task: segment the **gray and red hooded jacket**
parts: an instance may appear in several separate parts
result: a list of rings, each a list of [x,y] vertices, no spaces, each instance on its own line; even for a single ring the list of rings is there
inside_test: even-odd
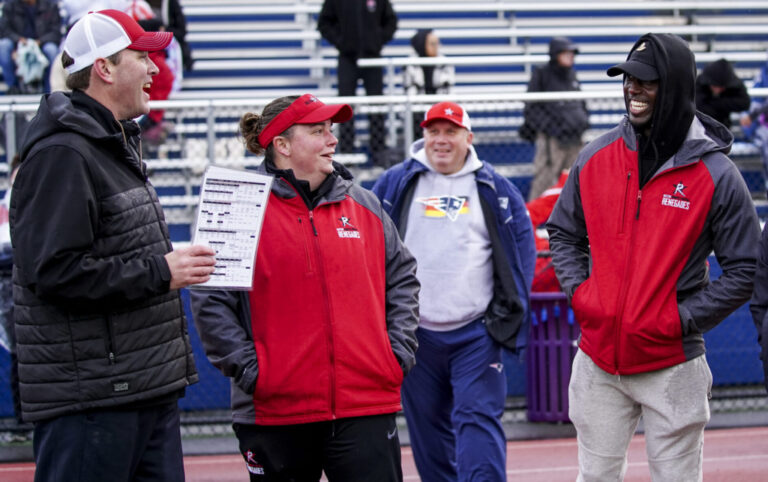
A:
[[[579,155],[547,225],[556,272],[581,327],[580,349],[605,371],[614,374],[634,374],[667,368],[705,353],[703,335],[750,298],[755,270],[760,229],[750,195],[736,166],[727,157],[733,138],[728,129],[694,109],[695,68],[693,55],[682,40],[671,35],[648,34],[637,41],[633,50],[644,41],[653,49],[660,78],[649,137],[641,137],[626,117],[619,125],[586,146]],[[640,156],[657,166],[647,183],[638,182]],[[724,274],[710,283],[707,257],[713,250]]]
[[[190,290],[194,319],[208,358],[231,382],[231,400],[234,423],[265,425],[292,425],[352,417],[393,413],[400,410],[400,388],[404,376],[415,363],[419,283],[416,277],[416,261],[399,238],[398,232],[373,193],[353,183],[348,170],[335,163],[335,171],[323,185],[328,189],[312,201],[311,209],[291,181],[276,171],[257,251],[252,290],[248,291]]]

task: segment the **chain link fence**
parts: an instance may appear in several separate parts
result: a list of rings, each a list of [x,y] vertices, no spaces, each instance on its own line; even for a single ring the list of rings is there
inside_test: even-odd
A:
[[[342,97],[321,99],[327,103],[345,102],[353,105],[356,115],[354,147],[351,152],[337,155],[337,160],[345,164],[363,186],[369,187],[385,168],[371,158],[368,114],[384,117],[384,136],[388,156],[386,164],[400,161],[408,155],[410,144],[420,132],[414,126],[432,104],[445,100],[460,102],[470,114],[475,137],[473,143],[481,158],[491,163],[527,196],[533,173],[534,145],[520,137],[524,104],[532,101],[585,100],[590,114],[590,126],[583,137],[585,143],[616,125],[625,114],[621,89],[605,91],[536,94],[520,93],[485,95]],[[195,213],[200,182],[205,169],[210,164],[240,168],[254,168],[262,159],[246,152],[238,133],[238,120],[247,111],[259,112],[271,99],[160,101],[153,107],[165,109],[164,121],[168,127],[167,135],[160,142],[145,142],[143,148],[151,179],[161,198],[174,242],[181,243],[190,240],[190,226]],[[745,305],[706,337],[716,387],[712,409],[724,411],[757,410],[766,408],[755,330]],[[194,325],[189,323],[201,382],[189,388],[181,404],[185,412],[185,430],[193,436],[229,430],[229,383],[205,358]],[[29,101],[0,103],[4,131],[0,136],[4,146],[0,155],[0,190],[7,187],[7,162],[18,150],[20,132],[37,109],[37,98]],[[744,140],[738,140],[732,156],[739,166],[759,208],[765,197],[765,181],[757,148]],[[521,359],[507,357],[509,406],[513,409],[524,409],[526,390],[526,366]],[[0,350],[0,417],[12,417],[9,383],[9,354],[4,344]],[[189,316],[188,295],[183,293]],[[712,273],[717,274],[716,261]]]

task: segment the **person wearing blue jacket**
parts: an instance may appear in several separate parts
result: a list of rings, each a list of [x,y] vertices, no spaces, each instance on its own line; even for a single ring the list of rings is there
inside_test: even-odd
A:
[[[532,226],[521,194],[510,181],[496,173],[489,164],[480,160],[472,145],[473,136],[469,115],[461,106],[452,102],[439,102],[429,109],[422,124],[425,136],[412,145],[410,158],[386,171],[372,188],[395,223],[406,246],[417,259],[417,276],[421,284],[420,311],[416,364],[402,385],[402,400],[417,468],[423,481],[506,480],[506,443],[501,421],[506,393],[506,381],[502,359],[502,347],[519,352],[526,343],[529,315],[529,296],[536,256]]]

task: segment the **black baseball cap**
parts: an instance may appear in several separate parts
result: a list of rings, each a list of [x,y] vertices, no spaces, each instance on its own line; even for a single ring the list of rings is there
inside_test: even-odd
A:
[[[644,40],[631,52],[626,62],[613,66],[607,70],[607,74],[612,77],[622,74],[627,74],[643,81],[651,81],[659,79],[659,74],[657,70],[653,53],[648,41]]]

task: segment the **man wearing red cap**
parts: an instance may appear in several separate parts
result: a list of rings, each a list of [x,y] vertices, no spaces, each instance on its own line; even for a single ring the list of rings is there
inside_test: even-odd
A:
[[[527,335],[529,298],[536,256],[532,228],[521,194],[512,183],[495,172],[489,164],[479,159],[472,145],[473,136],[469,116],[463,107],[453,102],[440,102],[429,109],[422,124],[425,137],[412,145],[410,158],[385,172],[373,188],[400,231],[406,245],[416,258],[421,291],[416,365],[403,384],[403,404],[417,468],[424,481],[473,480],[506,481],[506,443],[501,421],[506,393],[506,379],[502,362],[502,347],[518,352],[525,344]]]
[[[35,481],[124,481],[133,480],[184,481],[177,399],[198,380],[178,289],[208,280],[215,262],[211,248],[196,246],[173,251],[161,207],[142,160],[138,125],[132,119],[149,111],[148,89],[157,70],[147,53],[169,45],[171,33],[147,33],[122,11],[106,10],[87,14],[73,26],[63,46],[63,60],[72,94],[58,92],[42,97],[38,113],[29,124],[21,152],[21,165],[14,183],[10,217],[15,266],[13,277],[22,418],[34,423]]]

